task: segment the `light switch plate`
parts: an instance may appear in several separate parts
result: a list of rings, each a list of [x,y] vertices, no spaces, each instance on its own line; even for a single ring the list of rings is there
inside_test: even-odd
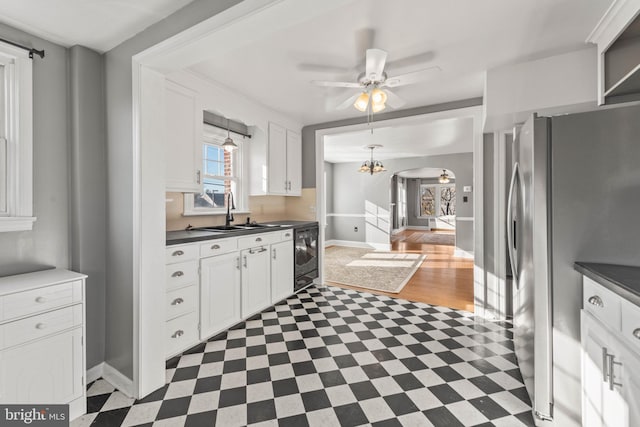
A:
[[[472,192],[472,186],[463,186],[463,192],[468,193]]]

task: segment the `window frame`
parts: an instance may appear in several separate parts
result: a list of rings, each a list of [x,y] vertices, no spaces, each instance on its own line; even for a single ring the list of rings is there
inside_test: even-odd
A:
[[[441,208],[441,189],[447,187],[456,189],[455,183],[451,183],[444,184],[436,183],[424,183],[419,184],[418,188],[417,199],[417,210],[418,208],[417,217],[424,219],[438,218],[442,216],[439,215]],[[422,191],[423,187],[435,187],[435,215],[422,215],[421,202]],[[457,215],[453,215],[454,217]],[[457,199],[457,193],[456,196]]]
[[[231,153],[232,157],[233,173],[233,177],[224,177],[235,182],[236,189],[233,194],[236,207],[233,213],[249,213],[248,208],[248,188],[247,169],[245,165],[248,156],[246,152],[247,148],[243,136],[231,132],[235,144],[239,147]],[[183,216],[220,215],[226,215],[227,207],[213,208],[195,207],[194,203],[195,197],[195,193],[184,193],[184,200]],[[227,136],[227,131],[205,123],[203,127],[202,149],[208,145],[222,146]],[[204,162],[207,160],[203,154],[201,169],[202,171],[202,183],[207,178],[222,178],[221,176],[213,175],[209,176],[205,174],[206,168]]]
[[[3,194],[0,198],[5,199],[6,207],[0,214],[0,232],[32,230],[33,224],[36,219],[33,215],[33,84],[32,59],[28,57],[28,52],[0,41],[0,64],[4,67],[3,80],[0,84],[4,86],[3,104],[4,110],[0,119],[0,150],[3,154],[3,164],[0,173],[4,173],[4,188],[0,190]]]

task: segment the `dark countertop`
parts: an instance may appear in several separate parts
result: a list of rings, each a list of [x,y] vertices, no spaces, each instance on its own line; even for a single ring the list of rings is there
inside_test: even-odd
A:
[[[615,293],[639,306],[640,304],[640,267],[610,264],[582,262],[575,262],[575,269],[579,272],[600,284]]]
[[[166,245],[168,246],[224,238],[262,233],[288,229],[309,226],[319,224],[315,221],[297,221],[281,220],[279,221],[272,221],[261,223],[268,225],[277,225],[277,227],[227,231],[222,230],[218,231],[198,230],[199,229],[189,230],[166,231]],[[243,225],[241,223],[233,225]]]

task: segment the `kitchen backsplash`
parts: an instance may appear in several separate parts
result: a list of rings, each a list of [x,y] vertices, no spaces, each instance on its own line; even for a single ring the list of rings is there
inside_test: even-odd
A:
[[[309,189],[303,189],[301,197],[271,196],[248,196],[250,214],[234,214],[236,224],[240,224],[246,221],[247,216],[251,217],[251,221],[264,222],[287,219],[292,220],[315,220],[316,192],[314,187]],[[225,215],[183,216],[183,193],[167,192],[166,197],[166,231],[183,230],[189,225],[196,227],[223,225],[225,221]]]

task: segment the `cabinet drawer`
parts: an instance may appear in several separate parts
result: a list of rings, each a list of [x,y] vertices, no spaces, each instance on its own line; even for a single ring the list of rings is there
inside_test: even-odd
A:
[[[76,305],[33,316],[5,324],[0,326],[0,349],[7,348],[50,335],[73,327],[82,325],[83,317],[82,304],[76,304]]]
[[[626,300],[621,300],[621,311],[622,333],[627,340],[636,350],[640,351],[640,307],[633,304]]]
[[[583,306],[586,311],[592,314],[604,323],[612,328],[616,331],[620,331],[621,325],[620,300],[622,299],[612,292],[585,276],[583,282]]]
[[[280,234],[280,240],[283,241],[293,240],[293,236],[294,232],[293,229],[289,229],[289,230],[282,231]]]
[[[280,232],[270,233],[266,233],[254,234],[249,236],[243,237],[238,238],[238,245],[239,249],[246,249],[254,247],[266,245],[280,241]]]
[[[187,261],[187,262],[172,264],[166,266],[166,288],[169,289],[177,287],[175,286],[187,285],[193,283],[197,283],[198,279],[198,266],[197,261]]]
[[[1,316],[0,321],[21,317],[53,309],[82,301],[82,281],[74,281],[53,286],[49,286],[18,293],[6,295],[0,298],[0,303],[2,307],[0,309]]]
[[[198,303],[198,286],[195,284],[192,285],[168,291],[166,297],[166,309],[167,319],[172,319],[179,316],[196,310]]]
[[[200,245],[200,249],[201,257],[207,257],[232,252],[238,249],[238,241],[235,237],[230,239],[218,239],[212,240]]]
[[[199,255],[197,245],[179,245],[177,246],[171,246],[166,248],[166,257],[165,264],[171,264],[181,262],[189,260],[197,260]]]
[[[165,350],[166,356],[172,356],[186,349],[190,346],[198,342],[198,316],[196,312],[193,312],[171,320],[166,322],[165,335]]]

